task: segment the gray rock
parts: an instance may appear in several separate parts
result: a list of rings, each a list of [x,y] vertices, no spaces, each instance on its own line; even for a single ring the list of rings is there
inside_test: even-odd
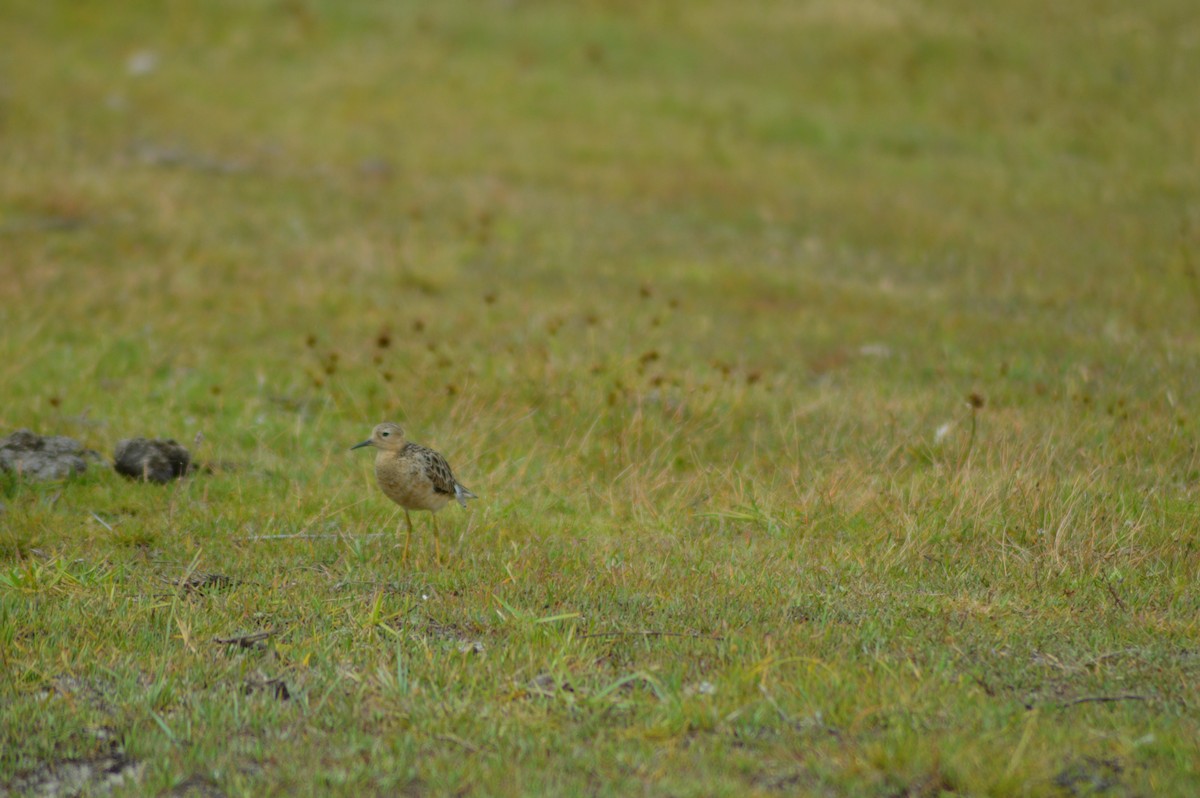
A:
[[[157,439],[133,438],[119,441],[114,452],[114,467],[118,473],[136,480],[163,483],[185,476],[191,469],[190,453],[173,439]]]
[[[36,481],[57,480],[86,471],[89,460],[99,460],[99,453],[84,448],[79,441],[63,436],[42,436],[23,428],[0,440],[0,469],[11,471],[26,479]]]

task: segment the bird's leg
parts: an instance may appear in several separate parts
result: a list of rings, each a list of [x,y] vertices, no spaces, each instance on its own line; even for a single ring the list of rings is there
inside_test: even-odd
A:
[[[412,532],[412,523],[407,509],[404,509],[404,513],[407,530],[403,555],[403,562],[407,563]]]
[[[436,513],[431,513],[431,516],[434,529],[435,551],[435,557],[438,563],[441,564],[440,547],[440,535],[438,526]]]

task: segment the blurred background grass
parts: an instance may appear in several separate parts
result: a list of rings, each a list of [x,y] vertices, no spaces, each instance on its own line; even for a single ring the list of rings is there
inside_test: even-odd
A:
[[[1071,380],[1154,383],[1186,406],[1194,391],[1167,359],[1193,361],[1200,292],[1194,267],[1197,109],[1185,80],[1197,63],[1195,28],[1182,4],[1021,6],[969,13],[936,4],[865,2],[792,3],[255,4],[97,7],[67,3],[13,6],[6,27],[3,200],[6,288],[5,380],[20,403],[8,406],[8,425],[32,424],[48,413],[78,414],[104,391],[116,405],[164,427],[215,408],[250,407],[265,389],[294,393],[314,387],[334,354],[348,414],[360,422],[417,405],[483,370],[524,376],[535,393],[548,389],[537,351],[571,370],[666,347],[688,369],[719,359],[801,393],[856,359],[846,355],[883,342],[899,364],[874,367],[866,383],[960,394],[987,381],[990,394],[1041,384],[1053,400]],[[401,347],[374,355],[370,341],[386,327]],[[494,395],[514,384],[480,377],[471,390]],[[395,377],[381,385],[372,364]]]

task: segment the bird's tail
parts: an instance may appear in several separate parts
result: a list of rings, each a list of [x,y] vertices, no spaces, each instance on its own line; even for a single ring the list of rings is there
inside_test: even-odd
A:
[[[455,497],[459,504],[466,508],[468,499],[476,499],[478,497],[463,485],[455,483]]]

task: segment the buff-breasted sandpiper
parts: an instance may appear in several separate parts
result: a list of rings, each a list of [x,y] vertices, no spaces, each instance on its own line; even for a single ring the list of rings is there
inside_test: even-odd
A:
[[[409,538],[413,532],[409,510],[427,510],[434,514],[453,498],[465,508],[469,499],[478,497],[458,482],[445,458],[436,451],[407,440],[404,428],[393,422],[383,422],[375,427],[370,438],[352,446],[352,450],[367,446],[376,447],[375,472],[377,483],[386,496],[404,509]],[[407,559],[408,541],[406,537],[405,554]],[[436,515],[433,522],[437,534]]]

